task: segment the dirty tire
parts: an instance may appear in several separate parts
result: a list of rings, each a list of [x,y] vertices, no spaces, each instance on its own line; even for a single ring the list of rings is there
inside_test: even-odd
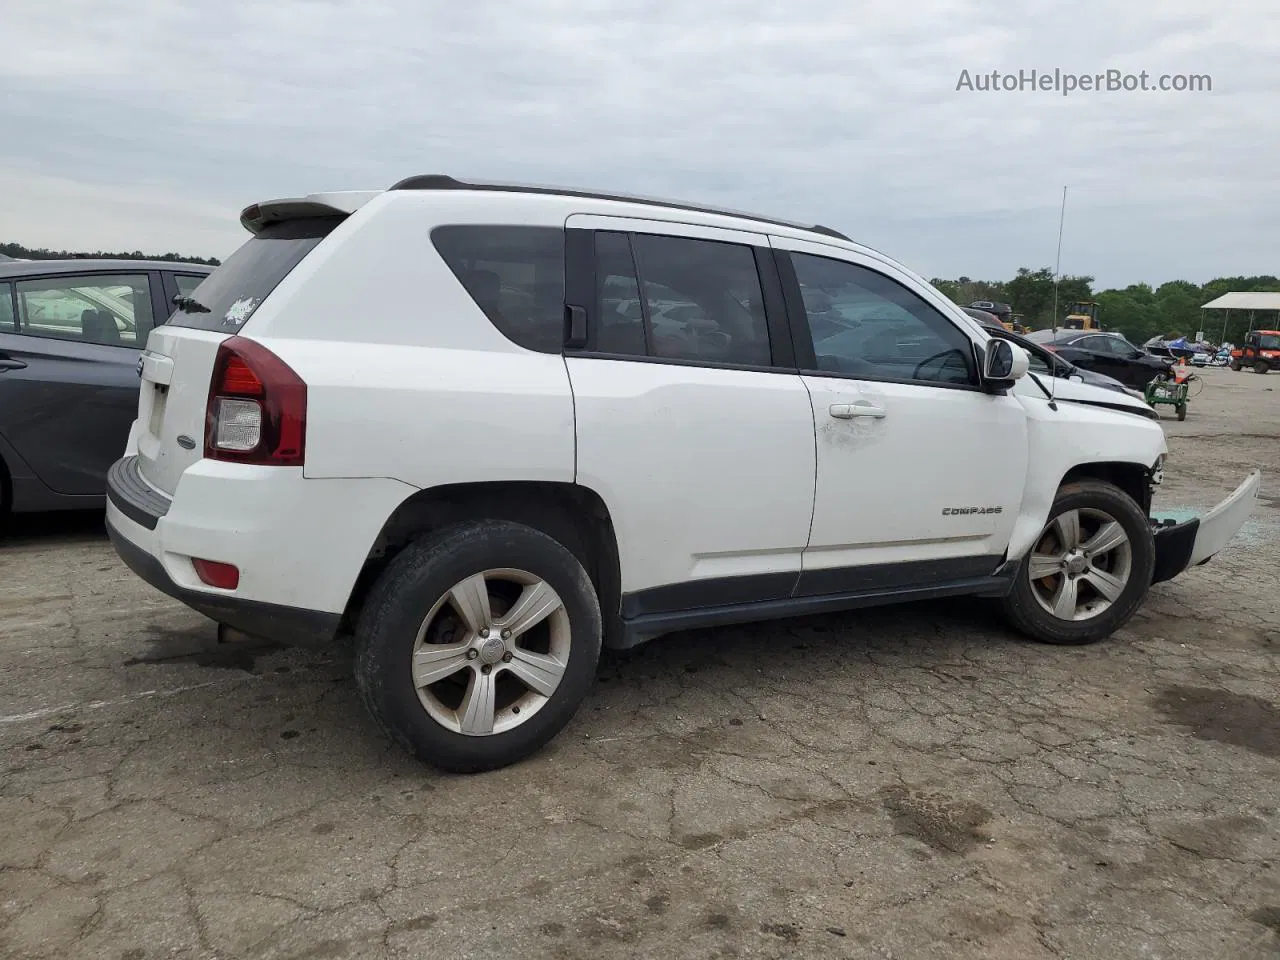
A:
[[[1234,372],[1241,372],[1241,364],[1239,360],[1233,359],[1230,363],[1230,369]]]
[[[355,680],[364,704],[385,733],[419,759],[447,772],[474,773],[508,766],[533,754],[560,732],[577,711],[594,678],[601,647],[602,621],[597,597],[589,577],[576,557],[556,540],[530,527],[506,521],[486,520],[455,524],[413,543],[399,553],[377,581],[359,619],[356,632]],[[557,591],[570,623],[569,658],[559,685],[537,712],[510,730],[478,736],[457,733],[433,719],[419,700],[412,676],[413,651],[420,626],[432,607],[458,583],[478,572],[499,568],[516,568],[533,574]]]
[[[1178,421],[1184,421],[1187,413],[1187,404],[1178,404],[1176,407],[1176,413]]]
[[[1263,375],[1267,374],[1269,370],[1269,365],[1264,361],[1257,361],[1254,366],[1253,369],[1256,374]]]
[[[1119,597],[1109,608],[1086,621],[1068,621],[1059,619],[1043,608],[1034,595],[1029,569],[1032,550],[1028,550],[1017,572],[1013,588],[1001,605],[1006,619],[1017,629],[1036,641],[1058,645],[1086,645],[1107,638],[1128,621],[1144,601],[1150,587],[1155,561],[1155,545],[1149,522],[1142,510],[1130,497],[1114,485],[1100,481],[1089,480],[1067,484],[1061,487],[1051,509],[1046,527],[1063,512],[1084,508],[1094,508],[1110,514],[1123,528],[1128,538],[1132,553],[1130,577]]]

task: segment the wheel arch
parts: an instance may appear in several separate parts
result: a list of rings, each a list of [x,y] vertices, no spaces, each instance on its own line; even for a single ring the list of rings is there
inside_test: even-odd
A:
[[[590,576],[597,593],[604,624],[604,645],[614,646],[619,635],[621,587],[619,555],[613,521],[605,502],[594,490],[578,484],[540,481],[498,481],[444,485],[421,490],[406,498],[387,519],[369,551],[344,610],[342,631],[351,632],[372,586],[394,558],[407,545],[435,531],[459,522],[478,519],[500,519],[522,524],[551,536],[574,554]]]
[[[1115,461],[1103,461],[1079,464],[1066,470],[1057,488],[1078,480],[1096,480],[1108,483],[1120,489],[1134,501],[1144,513],[1149,514],[1152,499],[1151,468],[1135,462]]]
[[[1040,457],[1032,456],[1020,511],[1007,545],[1006,558],[1011,561],[1020,560],[1031,547],[1046,521],[1053,503],[1063,485],[1080,480],[1096,480],[1112,484],[1130,497],[1144,513],[1149,515],[1152,498],[1152,470],[1159,456],[1165,452],[1163,443],[1151,446],[1151,463],[1119,458],[1125,455],[1113,446],[1096,459],[1082,459],[1077,463],[1063,457],[1053,464],[1053,452],[1046,448]]]

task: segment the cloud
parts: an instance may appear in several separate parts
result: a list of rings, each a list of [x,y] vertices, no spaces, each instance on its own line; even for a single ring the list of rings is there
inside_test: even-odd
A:
[[[640,2],[337,0],[220,1],[138,0],[126,16],[94,2],[47,0],[6,11],[6,56],[0,59],[0,171],[8,196],[66,181],[79,213],[50,216],[60,197],[4,211],[0,234],[23,243],[57,225],[63,247],[139,230],[112,198],[157,196],[166,212],[153,223],[163,247],[224,256],[240,237],[236,213],[253,200],[317,190],[381,187],[418,172],[565,183],[693,199],[831,224],[934,275],[1009,276],[1019,266],[1052,263],[1061,184],[1071,184],[1063,266],[1110,283],[1276,270],[1271,234],[1259,212],[1278,208],[1280,133],[1268,122],[1280,82],[1280,9],[1273,4],[1166,2],[1154,8],[1092,0],[1029,3],[938,0]],[[957,92],[960,72],[1032,70],[1209,73],[1212,93]]]

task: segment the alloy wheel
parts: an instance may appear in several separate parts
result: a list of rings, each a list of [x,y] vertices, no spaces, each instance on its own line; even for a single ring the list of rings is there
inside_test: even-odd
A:
[[[569,618],[562,599],[548,583],[530,572],[516,569],[490,569],[461,580],[434,604],[419,628],[412,653],[412,679],[419,701],[432,718],[450,731],[470,736],[485,736],[505,732],[527,721],[547,702],[562,681],[570,656],[571,634]]]
[[[1128,535],[1121,524],[1106,511],[1090,508],[1065,510],[1046,526],[1032,552],[1028,566],[1028,574],[1036,601],[1056,619],[1078,622],[1091,619],[1104,613],[1119,599],[1129,582],[1133,564],[1133,550]]]

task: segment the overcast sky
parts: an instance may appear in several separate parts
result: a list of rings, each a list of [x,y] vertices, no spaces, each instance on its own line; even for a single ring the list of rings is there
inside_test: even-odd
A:
[[[1275,0],[1163,0],[1159,4],[1093,0],[866,0],[726,2],[719,0],[452,0],[122,0],[4,2],[0,95],[0,240],[61,248],[132,248],[224,257],[244,239],[237,212],[252,201],[330,189],[381,188],[416,172],[555,183],[671,196],[829,224],[931,276],[1003,279],[1020,267],[1053,266],[1062,186],[1069,185],[1062,271],[1095,276],[1102,286],[1280,271],[1280,3]],[[1211,75],[1213,92],[987,92],[956,90],[961,75],[1032,70]]]

